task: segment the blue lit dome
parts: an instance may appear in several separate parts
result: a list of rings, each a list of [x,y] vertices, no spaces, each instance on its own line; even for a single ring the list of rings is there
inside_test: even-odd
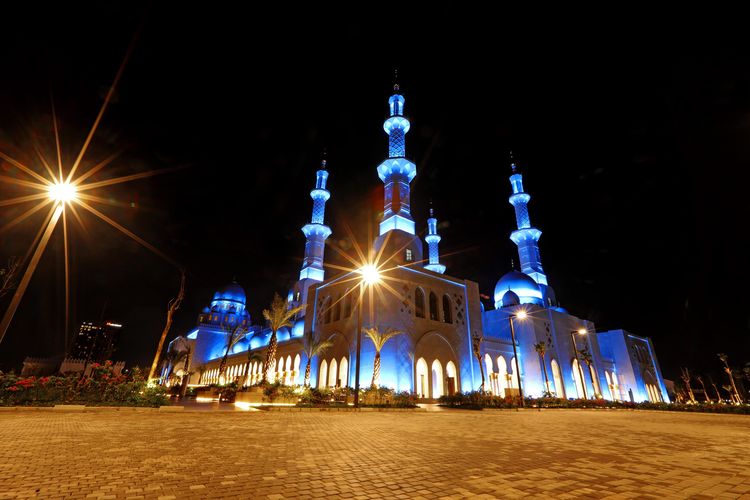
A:
[[[538,284],[529,276],[518,271],[513,270],[507,273],[497,282],[494,293],[495,305],[496,308],[503,307],[503,299],[506,294],[510,292],[514,293],[521,304],[531,303],[540,305],[543,304],[542,293]]]
[[[246,304],[246,295],[244,289],[235,281],[232,282],[215,293],[213,301],[217,301],[230,302],[235,304],[239,304],[243,306]]]
[[[515,306],[520,304],[520,300],[517,294],[511,290],[507,290],[503,296],[501,300],[503,307]]]

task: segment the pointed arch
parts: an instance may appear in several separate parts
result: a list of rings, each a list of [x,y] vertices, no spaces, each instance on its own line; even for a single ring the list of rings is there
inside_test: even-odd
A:
[[[578,360],[574,358],[571,363],[571,369],[574,382],[576,390],[577,396],[580,399],[584,398],[584,388],[583,384],[586,382],[581,379],[582,372],[580,364]]]
[[[444,294],[443,297],[442,302],[443,322],[451,324],[453,323],[452,312],[453,304],[452,306],[452,301],[448,294]]]
[[[489,387],[491,394],[496,394],[496,388],[494,382],[495,376],[492,359],[489,354],[485,354],[484,358],[485,368],[485,372],[487,377],[490,382]]]
[[[515,357],[513,357],[510,362],[511,373],[511,377],[509,383],[510,387],[514,389],[518,389],[518,365],[517,361]]]
[[[443,395],[443,370],[441,362],[437,359],[435,359],[432,364],[431,370],[432,378],[432,391],[431,398],[436,399]]]
[[[455,365],[453,361],[449,361],[446,366],[446,381],[447,385],[445,389],[448,395],[452,395],[456,393],[459,387],[458,380],[458,373]]]
[[[297,385],[301,385],[300,374],[300,369],[301,357],[299,353],[295,355],[293,366],[293,375],[294,383]]]
[[[339,365],[339,375],[340,383],[342,387],[346,387],[348,384],[348,360],[345,356],[341,358]]]
[[[416,317],[421,318],[425,318],[425,295],[423,290],[418,286],[415,291],[415,313]]]
[[[434,321],[438,321],[439,315],[437,297],[434,292],[430,292],[429,297],[429,311],[430,319]]]
[[[551,359],[551,369],[553,377],[553,383],[555,396],[559,398],[565,398],[565,390],[562,376],[559,364],[555,359]]]
[[[320,364],[318,374],[318,388],[323,389],[327,387],[328,362],[324,359]]]
[[[424,358],[419,358],[416,364],[416,375],[415,386],[416,392],[419,398],[425,398],[429,397],[429,377],[427,364]]]
[[[507,363],[504,357],[501,355],[497,357],[498,373],[498,384],[500,388],[497,394],[504,397],[506,393],[506,389],[510,387],[508,374],[507,367]]]
[[[338,387],[338,365],[336,359],[332,359],[329,365],[328,384],[329,387]]]

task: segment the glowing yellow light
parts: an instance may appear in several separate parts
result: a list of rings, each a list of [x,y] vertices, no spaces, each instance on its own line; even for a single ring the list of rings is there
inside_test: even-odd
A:
[[[380,282],[380,274],[377,268],[373,264],[369,264],[360,268],[359,272],[362,276],[363,280],[366,284],[371,285]]]
[[[68,202],[72,201],[76,199],[77,191],[75,185],[67,182],[61,183],[56,183],[49,186],[49,196],[51,200],[55,201]]]
[[[516,315],[517,318],[522,320],[527,318],[528,315],[526,311],[525,310],[521,310],[517,312]]]
[[[583,335],[587,333],[587,330],[585,328],[581,328],[576,332],[579,334]]]

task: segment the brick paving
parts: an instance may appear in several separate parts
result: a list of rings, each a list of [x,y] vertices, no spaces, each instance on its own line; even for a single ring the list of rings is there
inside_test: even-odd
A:
[[[650,412],[577,410],[396,413],[185,412],[179,413],[101,411],[82,412],[32,411],[0,412],[0,498],[250,498],[479,498],[509,498],[525,496],[544,498],[750,498],[750,417]]]

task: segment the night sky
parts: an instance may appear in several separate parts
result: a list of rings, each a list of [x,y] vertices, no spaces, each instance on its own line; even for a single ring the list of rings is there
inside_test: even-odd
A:
[[[412,205],[418,228],[424,230],[430,198],[438,215],[448,274],[477,281],[483,294],[491,296],[496,282],[518,256],[508,236],[514,226],[507,150],[513,150],[530,194],[532,223],[543,231],[540,246],[544,267],[562,305],[575,315],[595,321],[598,329],[622,328],[652,338],[666,378],[676,378],[681,365],[703,373],[719,373],[716,352],[727,352],[735,366],[750,361],[750,312],[747,306],[750,205],[744,176],[750,159],[750,53],[701,31],[666,32],[664,23],[625,23],[623,27],[547,21],[511,12],[499,17],[458,4],[393,10],[379,3],[370,10],[322,10],[257,11],[249,15],[212,5],[163,4],[160,8],[136,8],[129,2],[81,7],[76,11],[40,8],[6,16],[0,34],[0,147],[42,170],[32,153],[33,135],[54,158],[50,93],[60,121],[64,160],[69,164],[75,157],[130,43],[134,50],[82,169],[122,149],[117,160],[94,179],[178,167],[175,172],[102,189],[98,194],[116,203],[98,207],[186,267],[188,292],[170,336],[188,332],[216,289],[236,278],[247,290],[250,313],[257,321],[275,292],[285,293],[298,275],[305,241],[299,228],[310,218],[310,192],[324,147],[328,152],[330,199],[325,217],[335,232],[328,242],[346,250],[352,246],[344,228],[347,223],[362,244],[382,209],[382,186],[375,169],[388,152],[382,125],[396,67],[412,128],[407,137],[407,154],[417,163],[418,175],[412,185]],[[85,231],[72,221],[73,323],[104,317],[126,325],[118,357],[132,364],[149,363],[164,321],[166,304],[179,287],[178,269],[87,213]],[[0,368],[18,367],[25,355],[47,356],[62,351],[64,298],[62,239],[57,231],[0,348]],[[24,253],[42,222],[41,212],[19,227],[0,235],[0,259]],[[0,183],[0,200],[30,193],[25,189]],[[32,205],[0,208],[1,226]],[[21,176],[11,165],[0,161],[2,175]]]

